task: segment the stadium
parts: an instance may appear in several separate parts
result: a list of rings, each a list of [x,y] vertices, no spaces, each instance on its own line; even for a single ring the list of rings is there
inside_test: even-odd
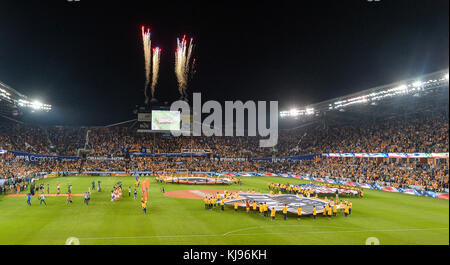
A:
[[[94,126],[42,124],[32,118],[38,112],[42,117],[55,111],[52,102],[35,100],[17,87],[0,82],[0,245],[298,245],[449,245],[449,69],[445,68],[375,87],[359,87],[356,92],[279,110],[277,114],[278,126],[278,143],[271,148],[258,145],[265,136],[250,136],[246,127],[244,136],[173,136],[170,131],[192,131],[195,124],[191,116],[169,108],[167,104],[159,104],[153,95],[145,95],[145,104],[135,108],[132,119]],[[175,72],[181,100],[187,103],[191,94],[187,89],[193,67],[178,71],[175,61]],[[184,37],[177,42],[176,55],[186,62],[190,60],[190,47]],[[150,34],[142,28],[144,51]],[[146,86],[150,91],[152,76],[159,73],[153,71]],[[224,125],[236,128],[237,123]]]
[[[448,244],[448,98],[449,92],[448,69],[435,73],[378,87],[308,106],[300,110],[280,111],[280,123],[292,125],[294,119],[297,127],[280,129],[279,145],[267,150],[259,148],[254,137],[167,137],[162,133],[148,134],[137,133],[135,121],[113,126],[78,128],[27,125],[4,118],[0,133],[2,160],[1,174],[2,212],[1,244],[64,244],[66,239],[76,237],[82,244],[321,244],[323,237],[330,244],[364,244],[368,234],[374,235],[384,244]],[[245,205],[247,201],[265,202],[279,210],[273,225],[258,214],[246,214]],[[288,184],[313,184],[322,188],[335,186],[355,193],[339,193],[339,202],[335,203],[336,191],[319,192],[309,188],[295,190],[284,186]],[[143,219],[140,202],[145,192],[137,181],[149,180],[148,218]],[[219,204],[204,211],[204,198],[215,198],[223,196],[226,210],[222,212]],[[327,203],[338,204],[336,220],[330,221],[322,214]],[[122,185],[121,197],[112,203],[108,188],[120,181]],[[10,95],[11,102],[26,102],[10,87],[2,85],[3,95]],[[48,208],[44,213],[38,206],[41,189],[47,195]],[[30,209],[25,214],[19,210],[27,207],[24,196],[31,191],[33,196]],[[66,197],[68,185],[72,185],[73,203],[67,207]],[[92,202],[86,208],[82,195],[90,188]],[[130,230],[129,224],[144,221],[146,229]],[[352,214],[344,218],[345,200],[352,203]],[[282,222],[283,202],[288,204],[288,222]],[[302,205],[303,217],[300,225],[297,220],[297,205]],[[24,107],[47,112],[50,107],[42,108],[33,105]],[[318,218],[312,216],[312,207],[316,207]],[[349,139],[360,138],[357,147]],[[23,221],[31,222],[34,226],[25,228]],[[239,202],[238,214],[234,210],[234,202]],[[5,101],[2,109],[12,111]],[[185,223],[196,223],[194,227],[185,227]],[[274,226],[278,240],[273,242]],[[36,236],[36,231],[40,231],[47,236]],[[267,195],[276,185],[275,194]],[[283,196],[293,196],[277,203]],[[139,198],[133,198],[136,188]],[[416,138],[413,132],[419,132],[420,136]],[[312,238],[315,233],[322,236]]]

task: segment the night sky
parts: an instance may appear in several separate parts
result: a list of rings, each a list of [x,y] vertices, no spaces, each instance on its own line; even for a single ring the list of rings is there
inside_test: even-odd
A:
[[[152,28],[152,45],[162,47],[159,83],[156,89],[156,97],[161,101],[173,101],[179,98],[174,70],[174,54],[177,38],[185,34],[196,41],[197,72],[189,87],[189,92],[202,92],[203,100],[278,100],[280,109],[284,109],[329,99],[372,87],[447,68],[449,64],[449,0],[443,0],[384,0],[369,2],[365,0],[303,1],[183,1],[178,3],[166,1],[105,1],[83,0],[71,3],[66,0],[34,1],[2,0],[0,4],[1,15],[0,30],[0,81],[31,97],[53,105],[52,113],[32,113],[26,118],[44,123],[67,125],[104,125],[134,118],[132,111],[135,105],[143,103],[144,65],[140,26],[146,25]]]

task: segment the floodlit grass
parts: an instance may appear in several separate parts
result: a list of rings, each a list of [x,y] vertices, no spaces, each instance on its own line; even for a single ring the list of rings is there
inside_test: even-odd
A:
[[[10,197],[0,196],[0,244],[65,244],[67,237],[77,237],[81,244],[217,244],[307,244],[342,245],[365,244],[367,237],[377,237],[381,244],[449,244],[449,201],[417,196],[369,190],[365,190],[365,199],[349,198],[353,203],[352,216],[346,218],[342,215],[330,219],[320,216],[315,220],[310,216],[304,216],[300,221],[292,214],[286,222],[279,214],[274,222],[257,214],[247,214],[243,209],[236,213],[229,207],[223,213],[219,209],[205,210],[202,200],[176,198],[164,196],[161,192],[162,184],[156,183],[155,179],[150,177],[150,198],[147,216],[142,214],[140,206],[140,191],[137,201],[128,196],[128,186],[134,187],[134,177],[61,177],[42,180],[45,184],[50,183],[50,193],[56,193],[56,184],[60,182],[63,192],[67,192],[67,185],[72,184],[72,193],[84,193],[90,187],[93,180],[102,182],[103,192],[93,191],[89,206],[85,205],[82,197],[73,197],[73,204],[67,206],[65,197],[47,197],[46,201],[49,206],[40,205],[37,197],[32,197],[32,207],[26,205],[26,197]],[[305,183],[305,181],[278,177],[243,177],[243,186],[187,185],[165,184],[166,191],[188,189],[215,189],[242,190],[253,189],[260,192],[267,192],[267,182],[284,183]],[[122,200],[115,202],[110,202],[110,192],[113,185],[119,180],[123,182],[124,196]]]

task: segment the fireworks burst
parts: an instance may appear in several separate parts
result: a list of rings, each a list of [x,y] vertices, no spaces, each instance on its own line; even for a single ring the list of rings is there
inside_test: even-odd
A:
[[[150,82],[150,78],[151,58],[151,39],[150,28],[146,28],[148,29],[146,31],[144,26],[141,27],[142,35],[143,47],[144,51],[145,67],[145,88],[144,86],[145,101],[146,105],[148,102],[147,88]]]
[[[188,45],[187,41],[184,35],[181,41],[177,37],[177,48],[175,54],[175,72],[178,82],[178,89],[180,94],[182,98],[187,98],[187,92],[186,94],[187,85],[193,74],[193,69],[195,58],[191,63],[191,59],[194,45],[192,37]]]
[[[152,99],[154,99],[154,95],[155,89],[158,79],[159,68],[160,58],[161,49],[158,47],[157,47],[153,49],[152,66],[152,80],[151,89]]]

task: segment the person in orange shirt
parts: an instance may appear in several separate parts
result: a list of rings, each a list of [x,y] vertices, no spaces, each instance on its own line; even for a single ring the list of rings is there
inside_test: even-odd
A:
[[[68,193],[67,198],[67,203],[72,203],[72,197],[71,193]]]

